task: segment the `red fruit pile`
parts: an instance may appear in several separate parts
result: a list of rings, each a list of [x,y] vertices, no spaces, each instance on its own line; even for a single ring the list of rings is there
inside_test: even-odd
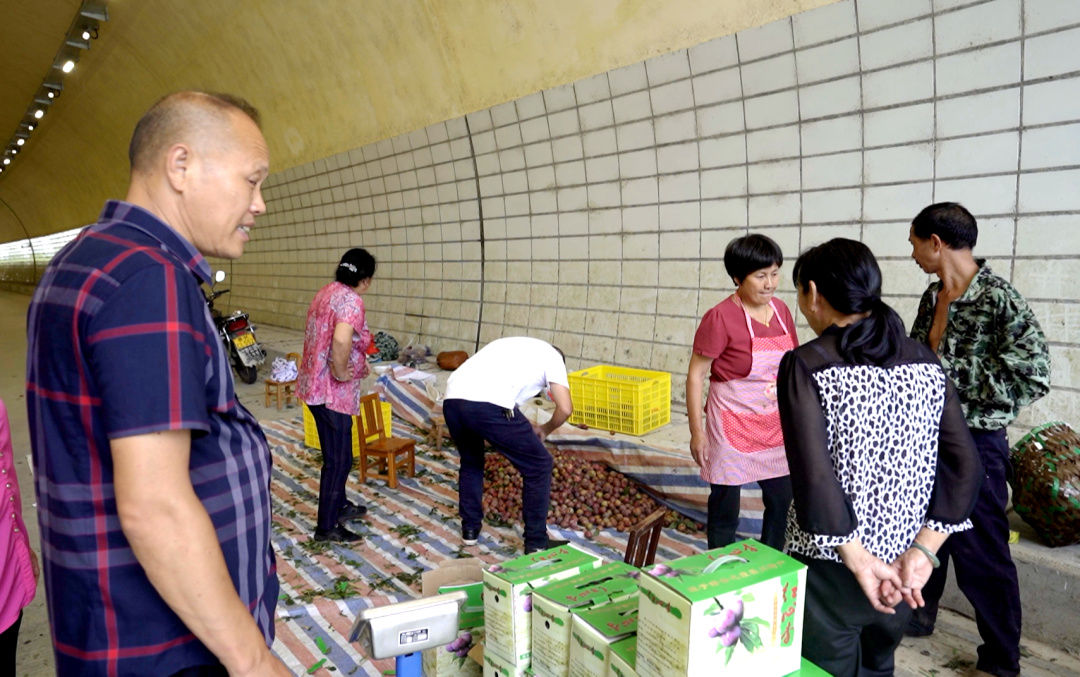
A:
[[[642,485],[601,463],[588,461],[568,452],[553,451],[554,464],[549,515],[549,523],[564,528],[584,530],[586,538],[592,538],[596,529],[610,528],[626,531],[661,506],[642,490]],[[516,523],[521,521],[521,476],[500,453],[488,453],[486,457],[483,507],[485,516],[493,522]],[[695,531],[700,527],[691,520],[679,517],[672,510],[666,523],[682,531]]]

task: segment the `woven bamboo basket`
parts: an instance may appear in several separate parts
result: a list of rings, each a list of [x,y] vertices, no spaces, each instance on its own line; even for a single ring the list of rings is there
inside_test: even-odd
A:
[[[1052,547],[1066,546],[1080,542],[1080,436],[1065,423],[1051,422],[1034,429],[1014,445],[1011,449],[1013,505],[1018,515],[1035,530],[1040,539]]]

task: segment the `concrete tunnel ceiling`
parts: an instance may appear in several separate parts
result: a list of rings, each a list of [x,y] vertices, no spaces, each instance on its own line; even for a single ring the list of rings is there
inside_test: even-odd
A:
[[[64,77],[64,89],[14,163],[0,177],[0,243],[63,231],[93,221],[105,199],[123,196],[127,180],[127,142],[137,118],[161,95],[178,89],[197,88],[241,94],[261,109],[274,172],[568,82],[836,1],[830,0],[266,0],[238,2],[215,0],[112,0],[107,3],[109,18],[74,72]],[[6,19],[0,43],[0,135],[7,143],[45,76],[81,3],[76,0],[0,0]]]

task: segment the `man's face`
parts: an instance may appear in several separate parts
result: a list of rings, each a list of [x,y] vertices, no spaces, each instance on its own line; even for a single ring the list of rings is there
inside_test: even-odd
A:
[[[255,123],[240,111],[231,111],[228,122],[215,132],[210,132],[195,151],[195,159],[189,170],[189,183],[186,187],[184,199],[185,220],[194,246],[205,256],[234,259],[242,255],[256,216],[266,211],[261,194],[261,186],[268,173],[269,155],[265,139]]]
[[[931,239],[924,239],[917,237],[911,228],[909,232],[909,241],[912,246],[912,252],[911,256],[924,272],[930,274],[934,274],[938,271],[940,255]]]

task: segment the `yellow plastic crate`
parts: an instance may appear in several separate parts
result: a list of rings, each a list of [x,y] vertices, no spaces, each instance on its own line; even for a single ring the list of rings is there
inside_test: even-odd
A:
[[[599,365],[590,368],[570,373],[568,377],[573,408],[570,422],[598,429],[640,435],[665,425],[670,421],[670,373],[605,365]]]
[[[321,450],[320,442],[314,419],[306,404],[302,403],[305,444],[309,447]],[[359,448],[358,431],[360,427],[358,417],[354,415],[352,430],[352,448],[354,457],[359,457]],[[390,402],[380,401],[384,423],[389,427],[391,423],[392,409]],[[377,435],[368,437],[369,442],[376,441]]]

